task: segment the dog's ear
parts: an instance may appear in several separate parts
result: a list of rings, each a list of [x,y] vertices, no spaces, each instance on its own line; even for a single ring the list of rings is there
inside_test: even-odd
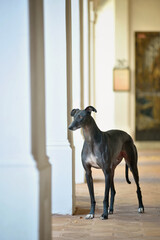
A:
[[[79,109],[72,109],[71,113],[69,114],[73,117],[77,111],[79,111]]]
[[[97,112],[97,111],[93,106],[89,106],[85,108],[85,111],[91,114],[92,111]]]

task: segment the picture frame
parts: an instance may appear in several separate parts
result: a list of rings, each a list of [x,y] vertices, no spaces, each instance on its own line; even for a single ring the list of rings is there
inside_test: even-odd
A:
[[[160,81],[160,31],[136,31],[135,34],[135,111],[135,137],[136,141],[160,141]]]
[[[113,71],[113,90],[116,91],[121,92],[126,91],[130,91],[130,72],[129,68],[114,68]]]

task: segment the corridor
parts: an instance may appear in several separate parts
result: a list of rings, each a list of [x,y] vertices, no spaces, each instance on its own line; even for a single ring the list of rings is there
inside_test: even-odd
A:
[[[136,187],[130,171],[129,174],[132,184],[128,185],[125,180],[124,161],[117,167],[115,174],[115,186],[116,190],[115,211],[113,215],[109,215],[109,219],[105,221],[100,220],[99,218],[102,212],[103,197],[104,191],[104,180],[103,173],[99,170],[93,169],[93,173],[95,194],[97,204],[95,218],[92,220],[85,220],[85,216],[89,211],[89,203],[90,203],[88,191],[86,184],[78,184],[76,187],[76,212],[74,216],[69,216],[53,215],[52,220],[52,239],[63,240],[81,239],[90,240],[88,239],[97,240],[116,240],[120,239],[127,240],[160,240],[160,150],[150,150],[142,151],[139,151],[139,160],[138,167],[139,165],[140,184],[143,196],[143,200],[145,209],[145,213],[140,215],[137,211],[138,207],[136,193]]]

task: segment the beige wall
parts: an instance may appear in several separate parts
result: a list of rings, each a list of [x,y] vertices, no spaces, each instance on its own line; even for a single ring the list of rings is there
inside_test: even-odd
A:
[[[135,74],[134,76],[135,68],[135,42],[134,35],[135,31],[160,31],[160,0],[97,0],[97,16],[95,26],[95,88],[96,106],[98,111],[97,122],[101,128],[106,130],[111,127],[122,129],[128,131],[134,138],[135,130]],[[128,93],[121,93],[113,92],[112,85],[112,71],[117,59],[126,59],[131,70],[131,91]],[[159,142],[153,145],[158,146]]]
[[[113,92],[113,70],[118,60],[125,59],[127,66],[129,61],[129,34],[128,27],[129,29],[128,16],[128,0],[98,0],[96,6],[96,11],[95,34],[95,101],[98,112],[96,116],[97,122],[99,126],[102,130],[107,130],[113,128],[121,129],[130,132],[130,117],[128,113],[130,106],[130,100],[128,92]]]
[[[113,71],[112,71],[114,64],[114,1],[110,0],[106,1],[101,0],[97,2],[96,14],[95,31],[95,106],[97,109],[96,119],[99,127],[103,131],[114,127],[114,97],[112,81]]]
[[[124,66],[126,67],[129,66],[129,6],[129,1],[127,0],[115,0],[115,7],[114,11],[115,15],[115,65],[117,62],[117,60],[125,60]],[[115,101],[114,108],[114,118],[115,128],[121,129],[126,131],[131,134],[130,123],[130,117],[129,113],[130,107],[130,92],[114,92],[114,97]]]

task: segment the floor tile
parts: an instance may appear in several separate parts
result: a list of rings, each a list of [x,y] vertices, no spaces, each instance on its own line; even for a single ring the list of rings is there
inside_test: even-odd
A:
[[[100,170],[93,169],[93,174],[96,203],[96,211],[95,218],[91,220],[86,220],[85,215],[89,213],[89,208],[90,202],[89,195],[86,183],[76,185],[76,211],[74,216],[54,215],[52,217],[52,234],[53,240],[70,240],[74,239],[79,240],[86,240],[160,240],[160,151],[148,150],[139,151],[139,167],[140,183],[145,209],[145,214],[138,214],[138,204],[136,192],[136,187],[131,172],[128,174],[132,184],[126,184],[124,170],[124,163],[120,164],[116,169],[115,178],[116,195],[115,200],[115,210],[113,215],[109,215],[109,219],[104,221],[100,220],[101,213],[102,215],[104,187],[104,177],[102,171]]]

